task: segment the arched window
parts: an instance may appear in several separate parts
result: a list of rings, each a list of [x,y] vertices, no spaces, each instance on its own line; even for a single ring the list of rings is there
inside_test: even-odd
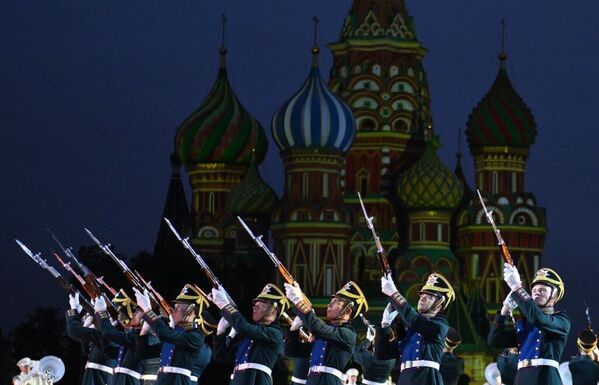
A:
[[[303,198],[307,198],[308,196],[309,188],[309,184],[308,173],[303,173],[302,180],[303,178],[302,185],[302,196]]]
[[[210,192],[208,196],[208,211],[210,214],[214,214],[215,212],[215,194],[212,192]]]

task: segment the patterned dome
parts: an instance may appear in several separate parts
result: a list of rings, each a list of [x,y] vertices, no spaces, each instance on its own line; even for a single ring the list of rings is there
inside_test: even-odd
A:
[[[243,107],[234,93],[229,82],[224,64],[224,55],[226,51],[222,50],[221,54],[223,58],[217,79],[208,95],[199,108],[190,115],[181,125],[176,135],[176,151],[183,164],[208,163],[226,163],[249,164],[254,148],[256,153],[256,160],[258,164],[262,162],[266,154],[268,142],[264,131],[260,124]]]
[[[314,57],[313,64],[308,78],[298,92],[289,100],[282,105],[275,113],[272,120],[272,131],[274,139],[281,151],[291,148],[323,148],[345,152],[352,144],[355,132],[355,122],[350,108],[328,89],[321,77],[316,60],[317,49],[313,50]]]
[[[470,149],[488,146],[507,146],[528,149],[534,142],[537,133],[535,119],[527,105],[514,89],[505,69],[505,54],[500,55],[501,63],[499,72],[491,88],[470,114],[467,124],[466,133]]]
[[[405,206],[410,209],[438,209],[453,210],[459,203],[462,196],[463,187],[461,182],[452,172],[443,165],[437,154],[437,150],[439,147],[438,140],[428,140],[423,156],[403,174],[399,177],[397,185],[398,197]]]
[[[247,173],[240,183],[233,188],[229,194],[227,202],[227,209],[235,215],[246,216],[257,216],[268,215],[271,213],[278,201],[278,197],[269,185],[264,182],[260,175],[255,163],[252,161],[248,167]]]

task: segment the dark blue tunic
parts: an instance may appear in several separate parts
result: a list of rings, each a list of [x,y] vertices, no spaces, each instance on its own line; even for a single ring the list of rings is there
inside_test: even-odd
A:
[[[140,332],[132,330],[127,332],[118,330],[113,326],[107,316],[101,317],[100,322],[101,326],[100,331],[103,338],[114,343],[119,346],[116,362],[116,367],[121,367],[137,373],[141,375],[143,368],[143,361],[139,359],[135,356],[136,337]],[[139,385],[141,381],[125,373],[115,373],[109,385]]]
[[[364,339],[357,347],[354,353],[354,361],[362,366],[363,378],[368,381],[382,383],[386,382],[389,376],[389,375],[395,364],[395,359],[380,360],[376,358],[373,351],[369,349],[372,344],[368,339]]]
[[[591,357],[587,355],[578,355],[569,361],[569,367],[572,377],[572,385],[597,385],[599,382],[599,364],[595,361],[593,361]]]

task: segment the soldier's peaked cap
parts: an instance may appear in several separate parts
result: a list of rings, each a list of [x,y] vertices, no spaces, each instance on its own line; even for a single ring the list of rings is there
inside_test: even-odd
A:
[[[537,284],[541,283],[549,285],[557,289],[558,293],[557,294],[556,301],[558,301],[563,297],[565,290],[564,282],[555,270],[548,268],[540,268],[536,273],[530,285],[531,289]]]
[[[356,318],[360,313],[364,313],[368,311],[368,304],[366,298],[364,294],[358,285],[354,281],[350,281],[345,285],[332,296],[346,301],[354,304],[352,315],[352,318]]]
[[[287,310],[290,308],[290,304],[284,293],[275,285],[271,283],[267,283],[264,287],[260,293],[257,297],[253,299],[253,302],[260,301],[268,302],[274,304],[277,308],[279,317]]]
[[[437,296],[442,296],[445,300],[443,305],[443,309],[447,308],[449,304],[455,300],[455,292],[453,288],[449,282],[441,273],[434,272],[429,275],[425,284],[421,289],[419,293],[428,293]]]

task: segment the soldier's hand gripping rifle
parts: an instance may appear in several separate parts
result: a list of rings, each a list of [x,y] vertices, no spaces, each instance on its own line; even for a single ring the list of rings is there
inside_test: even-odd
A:
[[[263,235],[255,236],[246,223],[238,216],[236,216],[246,231],[259,247],[263,249],[266,254],[268,255],[275,266],[277,270],[287,284],[293,285],[295,281],[291,274],[276,256],[274,253],[269,250],[262,240]],[[304,300],[309,306],[312,306],[311,303],[307,297],[305,297]]]
[[[384,275],[391,274],[391,268],[390,268],[386,254],[379,237],[375,230],[374,225],[372,219],[375,217],[370,217],[367,212],[360,194],[358,191],[358,196],[359,200],[363,213],[365,219],[368,227],[371,230],[375,244],[377,249],[377,253],[381,266],[382,271]]]
[[[375,333],[375,328],[370,322],[364,315],[363,313],[359,313],[361,314],[359,315],[362,321],[368,329],[374,336]]]
[[[178,232],[167,218],[163,218],[166,223],[176,237],[182,244],[192,255],[196,260],[206,275],[208,279],[214,287],[223,289],[226,295],[228,300],[234,307],[239,308],[232,299],[219,280],[207,264],[203,259],[193,248],[190,244],[188,237],[182,238]]]
[[[500,250],[504,260],[508,263],[513,266],[514,265],[513,261],[506,244],[501,235],[500,231],[497,227],[493,218],[492,213],[492,209],[490,212],[486,207],[484,201],[479,190],[477,189],[478,196],[488,221],[492,226],[496,236]]]
[[[304,327],[300,327],[299,329],[300,339],[301,337],[301,342],[306,342],[308,343],[313,341],[314,339],[313,335],[311,333],[307,332],[302,328]],[[282,318],[287,322],[289,326],[293,326],[293,320],[286,312],[282,312]]]
[[[110,257],[120,268],[130,284],[141,292],[143,293],[146,288],[136,275],[131,271],[125,262],[120,259],[114,254],[110,248],[110,244],[103,245],[94,235],[91,231],[86,228],[83,228],[86,232],[102,251]],[[164,308],[158,299],[149,291],[149,297],[153,307],[159,308],[165,311],[166,315],[170,315],[170,306],[168,309]]]
[[[68,282],[68,280],[55,270],[52,266],[48,265],[46,261],[40,257],[41,251],[35,254],[21,242],[19,240],[15,239],[16,242],[27,255],[31,258],[41,267],[49,272],[53,277],[57,279],[61,286],[70,294],[78,294],[80,303],[87,313],[94,315],[94,308],[86,298],[75,288]]]
[[[148,292],[152,293],[160,303],[161,306],[169,315],[172,314],[172,309],[170,303],[166,300],[164,298],[152,285],[150,281],[146,281],[140,273],[136,270],[134,272],[135,274],[142,283],[148,290]]]

